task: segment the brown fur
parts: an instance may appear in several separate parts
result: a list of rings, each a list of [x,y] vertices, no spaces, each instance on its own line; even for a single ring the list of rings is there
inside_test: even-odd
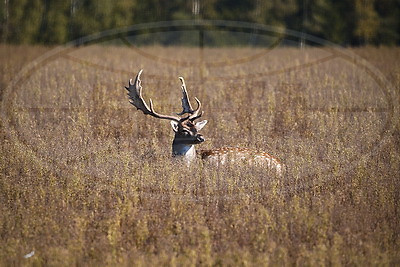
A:
[[[237,153],[247,154],[250,157],[258,156],[274,160],[275,161],[280,164],[280,160],[265,152],[261,152],[253,150],[247,148],[229,147],[222,147],[222,148],[206,150],[200,150],[198,154],[202,159],[206,159],[210,157],[217,156],[221,156],[227,154],[231,154],[233,155]]]

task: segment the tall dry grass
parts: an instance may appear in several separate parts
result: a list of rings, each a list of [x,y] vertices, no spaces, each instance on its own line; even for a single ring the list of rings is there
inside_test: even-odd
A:
[[[398,120],[392,116],[400,101],[389,96],[400,88],[400,50],[396,48],[361,48],[350,50],[367,59],[382,72],[393,86],[384,88],[359,64],[338,57],[322,61],[331,52],[320,47],[301,50],[290,48],[275,49],[259,59],[237,63],[233,57],[246,58],[259,51],[244,49],[205,49],[202,56],[196,49],[149,47],[141,54],[127,48],[91,46],[70,51],[36,67],[11,88],[5,89],[22,67],[46,50],[42,47],[1,46],[1,66],[2,105],[0,172],[0,264],[5,265],[239,265],[395,265],[399,263],[400,240],[399,209],[400,138]],[[208,123],[203,132],[208,141],[201,148],[235,145],[266,151],[282,159],[286,166],[285,176],[279,179],[266,170],[247,166],[243,162],[236,166],[211,166],[200,161],[189,168],[170,157],[172,134],[169,123],[145,116],[129,106],[123,87],[141,67],[145,69],[142,77],[145,99],[152,98],[158,111],[169,114],[180,109],[179,75],[185,76],[190,96],[196,96],[202,101]],[[36,253],[26,260],[23,256],[32,251]],[[307,62],[319,60],[318,64],[307,66]],[[273,73],[269,76],[255,75],[260,72]],[[148,54],[160,57],[149,59]]]

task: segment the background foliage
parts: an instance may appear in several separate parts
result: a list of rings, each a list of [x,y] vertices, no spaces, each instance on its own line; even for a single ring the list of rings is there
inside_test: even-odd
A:
[[[1,22],[0,35],[2,42],[21,44],[60,44],[92,33],[139,23],[159,21],[190,19],[216,19],[253,22],[283,27],[321,37],[327,40],[344,45],[384,44],[389,45],[400,44],[400,2],[395,0],[294,0],[276,1],[242,0],[229,1],[225,0],[195,0],[191,1],[175,0],[171,1],[153,0],[144,1],[132,0],[72,0],[68,1],[48,0],[6,0],[0,2],[0,18]],[[197,2],[199,9],[195,8]]]
[[[352,65],[353,61],[330,60],[306,67],[307,62],[319,62],[330,50],[325,47],[309,47],[305,49],[286,47],[267,49],[259,47],[206,47],[202,50],[192,47],[155,46],[143,36],[133,36],[135,43],[150,44],[146,47],[101,46],[97,44],[71,48],[68,53],[37,67],[22,83],[10,86],[23,66],[52,49],[46,46],[29,44],[61,44],[99,31],[154,21],[198,19],[247,21],[282,27],[317,36],[344,45],[399,45],[400,3],[395,0],[290,0],[276,1],[247,0],[239,1],[215,0],[172,1],[82,0],[2,0],[0,6],[0,46],[0,95],[2,116],[0,126],[0,266],[143,265],[303,265],[310,266],[333,265],[398,265],[400,246],[400,131],[399,120],[387,120],[388,111],[399,103],[398,98],[389,103],[385,93],[364,69]],[[168,124],[145,116],[129,106],[123,87],[134,70],[145,68],[143,79],[146,99],[153,98],[160,113],[170,113],[179,107],[179,75],[186,77],[191,95],[202,100],[208,125],[203,131],[208,141],[200,147],[209,148],[234,145],[265,150],[281,159],[287,167],[287,174],[280,179],[262,169],[250,168],[245,164],[221,168],[200,163],[189,169],[171,160],[170,149],[172,134]],[[388,93],[400,92],[400,49],[396,47],[375,47],[343,48],[343,52],[354,52],[373,64],[389,81]],[[261,48],[269,53],[242,64],[210,64],[229,62],[233,55],[251,59]],[[232,40],[218,32],[209,43],[223,45]],[[276,73],[265,80],[247,75],[256,71]],[[386,137],[380,148],[366,158],[361,157],[373,149],[380,136]],[[161,59],[173,59],[170,67],[145,55],[159,55]],[[173,33],[169,32],[170,41],[160,38],[156,44],[174,44]],[[388,121],[393,131],[382,131]],[[176,44],[190,44],[189,35],[187,41],[177,40]],[[202,59],[202,65],[196,61],[196,54]],[[292,71],[275,72],[286,67]],[[230,80],[232,74],[243,78]],[[291,63],[303,67],[293,69]]]

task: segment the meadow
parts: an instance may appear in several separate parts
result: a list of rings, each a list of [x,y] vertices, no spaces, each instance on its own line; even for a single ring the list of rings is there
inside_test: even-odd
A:
[[[396,47],[331,48],[311,47],[304,49],[281,47],[270,49],[161,47],[157,46],[137,48],[93,45],[65,49],[43,60],[39,57],[54,48],[2,45],[0,49],[1,67],[0,86],[1,114],[0,127],[0,266],[83,266],[111,265],[136,266],[159,265],[312,265],[400,265],[400,127],[399,123],[400,49]],[[155,109],[161,113],[172,114],[181,110],[179,76],[185,77],[190,97],[202,100],[205,119],[210,121],[202,131],[207,141],[197,149],[207,149],[228,146],[243,147],[270,152],[285,164],[285,176],[278,177],[263,168],[248,166],[245,162],[216,166],[200,161],[190,167],[171,157],[172,131],[168,122],[146,116],[129,105],[124,87],[142,67],[143,98],[153,100]],[[28,258],[23,256],[33,251],[34,255]],[[30,62],[28,70],[20,72]]]

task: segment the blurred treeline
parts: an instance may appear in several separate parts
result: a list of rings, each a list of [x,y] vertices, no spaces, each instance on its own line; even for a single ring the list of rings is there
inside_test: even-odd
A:
[[[245,21],[283,27],[320,37],[333,42],[344,45],[396,45],[400,44],[400,0],[394,0],[233,0],[125,0],[1,0],[0,5],[0,17],[1,21],[0,36],[2,42],[21,44],[61,44],[89,34],[101,31],[140,23],[171,20],[200,19]]]

